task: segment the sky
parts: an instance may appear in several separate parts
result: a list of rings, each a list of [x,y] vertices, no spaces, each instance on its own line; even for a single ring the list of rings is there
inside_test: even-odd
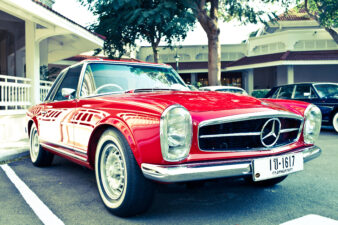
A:
[[[55,4],[53,5],[53,9],[65,16],[85,27],[95,21],[95,17],[83,6],[76,0],[55,0]],[[259,29],[263,25],[259,24],[251,24],[244,26],[234,22],[226,23],[220,22],[220,40],[221,44],[235,44],[240,43],[244,40],[246,40],[250,33]],[[207,45],[207,37],[202,27],[197,22],[194,30],[188,33],[187,37],[184,41],[179,44],[183,45]],[[139,42],[143,45],[150,45],[144,42]]]

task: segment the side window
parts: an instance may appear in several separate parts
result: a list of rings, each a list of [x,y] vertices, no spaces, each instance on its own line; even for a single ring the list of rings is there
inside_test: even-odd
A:
[[[82,67],[82,65],[80,65],[69,69],[67,73],[59,86],[54,98],[54,101],[59,101],[68,100],[67,98],[62,96],[62,90],[63,88],[74,89],[75,91],[76,92],[78,84],[81,71]]]
[[[92,70],[91,69],[90,65],[88,65],[85,71],[85,73],[82,84],[80,94],[81,97],[91,96],[91,95],[95,94],[96,88],[95,82]]]
[[[60,78],[61,80],[64,75],[66,71],[62,71],[57,77],[54,82],[47,95],[44,101],[51,101],[54,95],[55,95],[56,89],[59,83],[60,83]]]
[[[294,94],[294,99],[306,99],[315,98],[317,97],[312,88],[311,85],[303,84],[301,85],[296,85],[295,96]]]
[[[272,98],[276,99],[280,90],[280,88],[277,88],[274,93],[269,97]]]
[[[287,85],[289,86],[285,86],[281,87],[277,98],[280,99],[291,99],[294,87],[293,85]]]
[[[128,76],[130,72],[130,69],[117,71],[119,69],[116,65],[116,70],[111,70],[109,66],[107,67],[103,64],[88,64],[86,68],[85,73],[82,84],[80,94],[81,97],[91,96],[101,94],[117,92],[128,90]]]

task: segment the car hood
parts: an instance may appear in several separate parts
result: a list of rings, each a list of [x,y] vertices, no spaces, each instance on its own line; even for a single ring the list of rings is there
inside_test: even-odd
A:
[[[124,105],[128,105],[132,108],[139,107],[161,113],[169,106],[174,104],[178,104],[183,106],[193,114],[198,113],[199,115],[208,114],[210,115],[210,112],[217,117],[237,114],[258,112],[276,110],[291,111],[280,105],[264,101],[248,96],[228,93],[212,92],[200,92],[178,91],[162,91],[160,92],[155,92],[131,93],[120,95],[101,96],[100,98],[110,101],[118,102]]]

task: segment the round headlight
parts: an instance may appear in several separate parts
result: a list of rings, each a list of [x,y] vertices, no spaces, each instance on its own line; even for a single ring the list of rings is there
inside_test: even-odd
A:
[[[322,119],[322,115],[320,109],[316,106],[312,104],[310,104],[305,111],[304,115],[305,117],[304,130],[303,135],[304,133],[304,142],[307,144],[314,144],[318,137],[320,132]]]
[[[160,124],[160,131],[161,149],[164,160],[173,162],[174,161],[179,161],[185,159],[189,154],[191,145],[192,137],[192,119],[190,114],[183,106],[179,105],[172,105],[165,110],[162,114]]]

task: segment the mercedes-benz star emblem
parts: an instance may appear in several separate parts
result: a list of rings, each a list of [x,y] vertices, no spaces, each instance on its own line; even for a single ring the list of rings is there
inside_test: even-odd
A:
[[[281,125],[281,123],[279,119],[277,118],[272,118],[265,122],[265,123],[262,128],[260,136],[261,143],[266,147],[270,147],[274,145],[277,141],[280,135]]]

